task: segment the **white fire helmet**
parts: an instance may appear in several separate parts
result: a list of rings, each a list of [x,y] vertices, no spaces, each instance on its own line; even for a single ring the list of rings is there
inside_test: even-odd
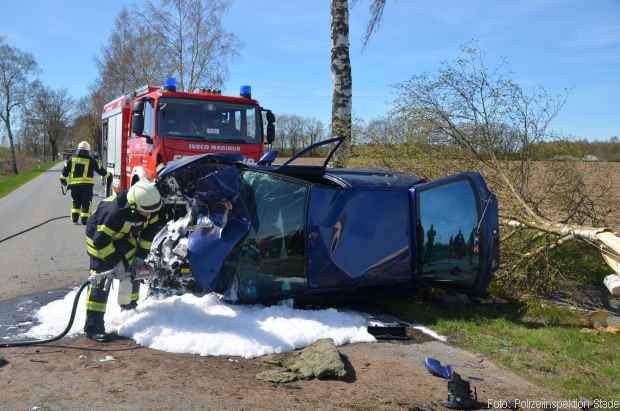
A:
[[[78,150],[85,150],[90,151],[90,144],[86,141],[81,141],[78,145]]]
[[[153,213],[160,210],[162,203],[160,193],[153,183],[151,183],[145,180],[141,180],[129,188],[127,195],[127,200],[130,206],[133,207],[142,213]]]

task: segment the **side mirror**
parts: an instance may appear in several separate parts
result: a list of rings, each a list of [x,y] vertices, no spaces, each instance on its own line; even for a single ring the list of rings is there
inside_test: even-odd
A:
[[[143,132],[144,128],[144,118],[142,114],[140,113],[135,113],[135,111],[132,117],[132,130],[133,134],[141,136]]]
[[[268,144],[272,144],[275,139],[275,116],[270,109],[266,111],[267,127],[267,142]]]
[[[268,123],[267,128],[267,142],[268,144],[272,144],[274,142],[275,138],[275,125],[272,123]]]

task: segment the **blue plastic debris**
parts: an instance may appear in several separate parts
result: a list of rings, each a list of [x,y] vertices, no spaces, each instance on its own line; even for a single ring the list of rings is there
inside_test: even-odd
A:
[[[426,367],[430,373],[441,378],[448,379],[452,378],[453,371],[450,365],[443,365],[437,360],[431,357],[426,357],[424,362]]]

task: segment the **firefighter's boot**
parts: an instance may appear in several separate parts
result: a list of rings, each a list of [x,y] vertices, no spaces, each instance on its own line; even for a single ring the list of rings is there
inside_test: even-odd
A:
[[[75,224],[79,224],[78,220],[79,220],[80,213],[80,209],[75,207],[71,209],[71,218],[73,223]]]
[[[119,306],[121,307],[121,311],[126,311],[134,309],[138,308],[137,307],[137,302],[132,302],[132,303]]]
[[[91,311],[87,311],[87,317],[85,326],[84,330],[87,337],[92,340],[99,342],[108,342],[112,341],[116,339],[116,335],[111,333],[106,333],[105,328],[103,317],[104,313],[97,312]]]

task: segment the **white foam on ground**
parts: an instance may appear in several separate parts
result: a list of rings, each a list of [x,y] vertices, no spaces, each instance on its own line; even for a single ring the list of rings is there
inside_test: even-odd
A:
[[[238,356],[249,358],[275,353],[285,352],[304,347],[322,338],[332,338],[337,345],[359,342],[372,342],[376,339],[367,332],[367,320],[361,315],[349,312],[341,312],[334,309],[312,310],[302,310],[281,306],[266,307],[258,305],[246,306],[225,304],[215,293],[200,297],[189,294],[158,299],[152,297],[146,298],[147,287],[141,286],[138,309],[122,312],[117,302],[118,287],[116,282],[110,293],[105,318],[107,332],[117,331],[119,335],[131,338],[140,345],[168,352],[226,356]],[[60,333],[66,326],[77,289],[70,292],[62,299],[51,302],[37,312],[36,317],[40,324],[29,330],[26,335],[35,338],[46,338]],[[86,290],[80,297],[76,318],[69,335],[82,334],[85,318],[85,302]]]

